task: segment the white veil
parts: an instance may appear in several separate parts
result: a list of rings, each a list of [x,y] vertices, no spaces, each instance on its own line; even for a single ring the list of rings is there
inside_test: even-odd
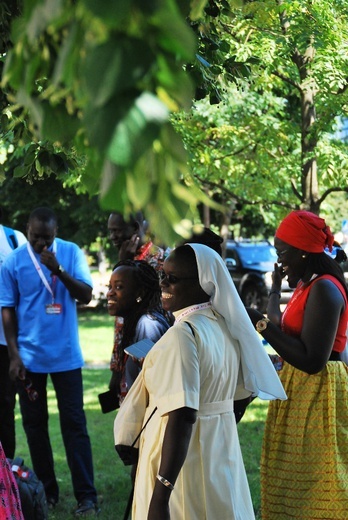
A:
[[[288,399],[279,378],[245,309],[226,266],[221,257],[213,250],[207,246],[201,244],[189,243],[188,245],[194,250],[198,267],[200,285],[211,298],[212,306],[225,320],[231,336],[240,343],[242,375],[242,384],[246,390],[263,399]]]

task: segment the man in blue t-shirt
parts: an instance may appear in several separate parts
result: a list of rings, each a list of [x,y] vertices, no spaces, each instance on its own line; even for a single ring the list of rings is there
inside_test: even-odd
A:
[[[59,489],[54,470],[53,454],[49,437],[46,386],[49,373],[55,390],[60,417],[62,435],[72,479],[74,494],[77,501],[76,516],[94,515],[99,512],[94,484],[92,455],[83,406],[82,368],[83,358],[79,342],[76,300],[86,304],[92,299],[92,282],[88,266],[82,252],[76,244],[56,238],[57,220],[51,208],[37,208],[30,214],[27,230],[28,242],[14,251],[4,262],[1,270],[0,301],[3,322],[10,358],[10,375],[17,383],[24,429],[26,433],[34,470],[44,485],[49,506],[53,509],[59,498]]]

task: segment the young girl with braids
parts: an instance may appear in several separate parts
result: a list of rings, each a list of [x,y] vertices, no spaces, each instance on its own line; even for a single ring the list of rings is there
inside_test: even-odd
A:
[[[110,278],[109,290],[107,294],[107,303],[108,313],[112,316],[123,317],[123,323],[119,333],[123,337],[117,338],[118,348],[113,354],[111,365],[113,369],[109,388],[117,393],[121,403],[129,389],[135,380],[141,369],[140,364],[127,355],[123,350],[128,346],[143,339],[150,339],[155,343],[166,331],[170,325],[162,308],[161,301],[161,293],[158,275],[153,267],[143,260],[125,260],[117,263]],[[119,332],[115,330],[115,336]]]

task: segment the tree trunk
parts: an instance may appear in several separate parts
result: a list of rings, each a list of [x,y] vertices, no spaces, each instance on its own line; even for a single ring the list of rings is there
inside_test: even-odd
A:
[[[317,142],[315,135],[313,135],[313,128],[316,118],[314,102],[314,92],[312,88],[301,93],[301,114],[302,118],[301,127],[301,156],[302,160],[301,171],[301,176],[302,198],[301,208],[306,209],[315,213],[319,213],[319,207],[318,203],[319,195],[317,169],[317,161],[315,153]]]
[[[210,209],[205,203],[203,206],[203,222],[205,227],[210,228],[211,223],[210,216]]]
[[[318,183],[316,149],[318,143],[314,126],[316,119],[315,102],[316,88],[314,80],[311,77],[311,65],[314,59],[315,51],[313,44],[313,37],[311,37],[305,53],[301,55],[296,48],[293,56],[293,60],[297,67],[301,81],[300,85],[301,101],[301,201],[301,208],[306,209],[315,213],[319,213],[319,192]]]

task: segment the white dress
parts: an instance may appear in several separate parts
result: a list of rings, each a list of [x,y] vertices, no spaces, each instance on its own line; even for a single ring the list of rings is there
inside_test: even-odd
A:
[[[142,384],[149,394],[144,423],[156,405],[158,409],[147,425],[140,438],[140,448],[133,503],[132,520],[145,520],[160,464],[162,443],[169,412],[184,407],[189,407],[197,410],[197,419],[194,425],[186,459],[180,472],[170,499],[170,511],[172,520],[254,520],[254,513],[240,448],[236,424],[233,411],[233,398],[235,394],[240,366],[240,351],[239,342],[231,338],[223,318],[209,308],[192,313],[169,329],[148,354],[143,365],[143,369],[121,408],[115,423],[115,444],[122,436],[120,429],[125,426],[123,407]],[[195,336],[186,322],[190,322],[195,332]]]

